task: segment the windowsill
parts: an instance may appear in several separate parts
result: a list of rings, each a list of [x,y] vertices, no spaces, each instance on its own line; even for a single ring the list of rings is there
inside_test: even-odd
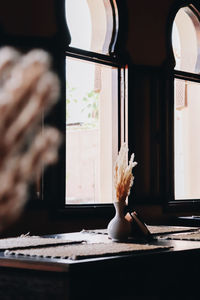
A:
[[[114,208],[112,204],[85,204],[81,205],[65,205],[65,207],[57,210],[57,216],[63,217],[66,216],[72,216],[76,215],[87,216],[88,218],[88,215],[97,216],[108,216],[108,217],[114,214]]]
[[[193,226],[191,227],[195,226],[194,227],[198,226],[199,228],[200,224],[200,216],[187,216],[183,217],[178,217],[177,220],[178,218],[178,223],[183,226]]]
[[[167,212],[176,213],[183,213],[184,215],[188,214],[193,215],[195,211],[195,214],[199,212],[200,212],[200,201],[196,199],[192,200],[179,200],[171,201],[165,204],[164,210]]]

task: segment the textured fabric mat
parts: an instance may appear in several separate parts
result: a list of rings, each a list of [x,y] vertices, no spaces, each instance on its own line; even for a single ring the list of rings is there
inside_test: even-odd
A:
[[[188,227],[172,226],[147,226],[149,230],[151,233],[156,235],[172,233],[179,232],[185,232],[197,230],[197,228],[195,227]]]
[[[82,259],[98,257],[112,256],[122,254],[127,254],[140,252],[147,251],[151,251],[169,249],[169,247],[158,246],[146,244],[121,243],[106,243],[108,244],[100,243],[96,244],[89,244],[69,245],[44,248],[25,249],[17,250],[10,250],[12,251],[6,250],[4,255],[27,256],[36,257],[59,258]]]
[[[155,235],[159,235],[180,232],[185,232],[197,230],[197,228],[195,227],[189,227],[171,226],[152,226],[148,225],[147,227],[149,230],[151,234]],[[107,229],[97,229],[93,230],[84,230],[81,232],[86,233],[99,234],[103,235],[107,235]]]
[[[34,236],[24,235],[14,238],[10,238],[0,239],[0,250],[13,249],[17,249],[21,248],[45,246],[55,245],[77,243],[83,242],[83,240],[68,240],[52,238],[45,238],[37,236]]]
[[[196,241],[200,241],[200,231],[196,231],[196,232],[185,233],[179,234],[173,234],[169,236],[166,237],[166,239],[177,240],[185,240]]]

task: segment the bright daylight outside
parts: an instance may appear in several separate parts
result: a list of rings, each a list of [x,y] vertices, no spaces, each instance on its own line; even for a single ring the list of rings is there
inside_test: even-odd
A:
[[[113,184],[112,174],[113,170],[113,162],[117,156],[118,147],[118,69],[112,67],[66,56],[66,93],[67,97],[66,102],[66,204],[74,204],[107,203],[112,202]],[[94,1],[99,4],[91,10],[102,15],[101,19],[104,35],[104,40],[101,31],[100,38],[94,43],[92,33],[94,29],[90,10],[88,4],[91,1],[77,0],[68,0],[66,3],[66,16],[72,40],[70,45],[74,47],[89,50],[101,50],[106,34],[106,12],[102,1]]]
[[[175,199],[179,200],[194,199],[200,198],[200,116],[200,84],[195,82],[179,79],[175,79],[174,88],[175,86],[175,104],[174,108],[175,132],[175,194]],[[192,73],[199,73],[199,51],[198,47],[199,43],[198,37],[200,28],[199,21],[193,12],[188,8],[183,8],[177,13],[173,27],[172,38],[173,49],[176,61],[176,70],[184,71]]]

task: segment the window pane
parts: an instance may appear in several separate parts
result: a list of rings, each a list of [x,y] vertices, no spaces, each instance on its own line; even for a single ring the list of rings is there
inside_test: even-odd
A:
[[[200,135],[199,131],[200,125],[200,97],[199,99],[200,91],[200,84],[183,80],[176,79],[175,82],[175,199],[195,199],[200,198]]]
[[[199,37],[200,29],[200,24],[198,19],[196,15],[192,11],[189,7],[182,7],[178,12],[175,18],[173,26],[172,35],[172,42],[175,60],[176,60],[176,64],[175,69],[177,70],[189,72],[194,73],[200,73],[200,66],[199,49],[198,51],[200,39]]]
[[[113,32],[117,32],[118,25],[117,18],[117,14],[116,5],[114,5],[115,1],[112,2],[115,8],[115,29],[114,27],[112,7],[111,6],[110,1],[96,0],[66,0],[66,16],[67,22],[71,36],[71,42],[70,46],[81,49],[95,52],[104,54],[108,54]]]
[[[112,67],[89,62],[67,57],[66,62],[67,94],[66,129],[67,127],[66,140],[66,204],[100,203],[107,203],[112,202],[113,185],[112,180],[113,166],[113,162],[116,158],[118,150],[118,69]]]

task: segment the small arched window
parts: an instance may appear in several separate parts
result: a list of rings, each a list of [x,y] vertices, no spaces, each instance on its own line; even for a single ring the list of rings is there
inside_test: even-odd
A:
[[[174,54],[176,62],[175,70],[183,71],[193,73],[200,74],[200,54],[199,50],[200,42],[200,27],[199,16],[195,10],[189,7],[183,7],[177,13],[174,21],[172,33],[172,42]]]
[[[183,200],[200,199],[200,116],[200,44],[200,21],[198,11],[192,6],[188,6],[180,8],[175,17],[172,32],[172,43],[175,60],[176,62],[174,72],[174,149],[175,199],[178,200]]]
[[[66,0],[66,16],[71,37],[71,42],[69,46],[85,50],[103,54],[108,54],[113,51],[116,39],[116,35],[118,30],[118,16],[117,7],[115,1],[105,1],[83,0]]]
[[[118,13],[115,0],[108,1],[100,0],[66,0],[66,19],[71,37],[71,41],[66,50],[66,92],[67,96],[66,103],[66,204],[94,204],[111,203],[113,199],[113,165],[117,155],[121,142],[125,141],[127,134],[125,128],[125,118],[126,86],[125,82],[127,71],[124,65],[121,65],[115,57],[115,51],[114,51],[118,30]]]

